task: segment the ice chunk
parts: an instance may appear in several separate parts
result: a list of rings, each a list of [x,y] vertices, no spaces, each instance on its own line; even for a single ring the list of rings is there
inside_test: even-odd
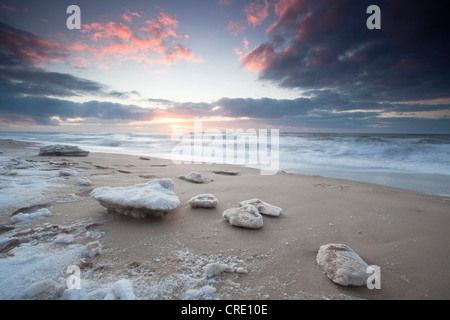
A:
[[[92,184],[92,182],[86,178],[80,178],[77,180],[77,184],[80,186],[91,186]]]
[[[212,194],[200,194],[196,196],[191,198],[188,202],[193,208],[214,208],[218,205],[218,201],[216,197]]]
[[[63,145],[56,144],[58,145],[51,145],[45,146],[40,148],[40,152],[39,155],[42,156],[65,156],[84,157],[88,156],[89,152],[81,149],[77,146]]]
[[[219,263],[210,263],[204,267],[204,276],[207,278],[211,278],[216,277],[222,274],[228,267],[228,265]]]
[[[75,176],[79,173],[77,171],[69,169],[65,168],[67,169],[63,169],[59,171],[60,176],[64,176],[67,177],[71,176]]]
[[[109,187],[103,187],[95,189],[91,192],[91,196],[98,201],[103,206],[107,208],[109,212],[116,212],[125,215],[129,215],[138,218],[142,218],[148,215],[159,216],[163,215],[176,208],[181,202],[173,191],[174,183],[170,178],[154,180],[144,184],[139,184],[134,186],[113,188]]]
[[[262,201],[259,199],[255,198],[253,199],[247,200],[240,202],[240,206],[244,206],[248,204],[254,205],[258,210],[260,214],[268,215],[273,216],[278,216],[281,214],[282,210],[281,208]]]
[[[361,286],[366,284],[369,275],[367,272],[368,265],[349,247],[343,244],[328,244],[321,246],[316,257],[316,261],[324,270],[329,279],[330,279],[334,282],[344,286]]]
[[[224,211],[222,216],[229,221],[230,225],[247,228],[253,228],[251,229],[260,228],[263,226],[263,217],[259,214],[258,210],[254,205],[249,204],[238,208],[234,208],[228,209]]]
[[[200,173],[196,172],[192,172],[190,173],[185,175],[184,177],[186,181],[197,183],[204,183],[204,179],[202,175]]]
[[[212,171],[216,174],[229,175],[238,175],[238,171],[228,170],[214,170]]]

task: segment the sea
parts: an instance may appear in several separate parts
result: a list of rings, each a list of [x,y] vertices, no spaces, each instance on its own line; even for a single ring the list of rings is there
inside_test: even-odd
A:
[[[396,187],[436,195],[450,197],[450,134],[398,134],[334,133],[309,133],[279,132],[277,144],[279,170],[291,173],[329,177]],[[181,138],[174,139],[173,133],[120,133],[22,132],[0,132],[0,139],[10,139],[48,144],[65,144],[76,145],[83,149],[93,152],[116,153],[155,156],[165,158],[172,158],[174,154],[173,149],[180,145]],[[254,167],[254,164],[238,161],[238,164]],[[193,133],[192,146],[196,143]],[[249,152],[249,145],[243,150]],[[269,140],[269,150],[271,146],[271,140]]]

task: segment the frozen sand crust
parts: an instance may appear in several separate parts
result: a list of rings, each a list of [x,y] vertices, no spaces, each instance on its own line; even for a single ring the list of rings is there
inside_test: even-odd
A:
[[[173,191],[174,185],[173,180],[167,178],[154,180],[147,183],[128,187],[118,187],[114,188],[108,187],[103,187],[95,189],[91,192],[91,196],[95,199],[110,212],[116,212],[125,215],[129,215],[136,218],[142,218],[149,215],[154,216],[161,216],[176,208],[181,202]]]

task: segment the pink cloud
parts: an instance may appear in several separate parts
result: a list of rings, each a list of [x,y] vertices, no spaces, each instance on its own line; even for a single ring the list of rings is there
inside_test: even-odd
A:
[[[178,43],[179,39],[186,41],[190,38],[180,34],[177,30],[178,26],[178,21],[175,15],[169,15],[164,12],[160,11],[157,17],[146,20],[144,25],[134,24],[130,26],[126,23],[132,15],[121,16],[125,24],[111,21],[104,24],[95,22],[90,24],[83,25],[81,32],[86,36],[76,43],[70,48],[75,51],[80,51],[84,49],[98,59],[102,61],[101,66],[106,69],[110,65],[127,60],[131,60],[151,64],[163,64],[168,65],[182,59],[196,63],[201,62],[201,58],[195,57],[194,53],[188,48]],[[86,40],[90,40],[94,43],[87,44]],[[136,12],[133,16],[140,15]]]
[[[244,38],[243,41],[245,50],[248,50],[249,44],[249,42],[247,38]]]
[[[88,33],[92,31],[98,31],[88,37],[93,41],[97,41],[101,39],[109,39],[113,37],[117,37],[123,40],[129,40],[134,33],[127,27],[122,24],[123,23],[118,24],[112,21],[104,25],[97,23],[87,24],[83,25],[82,33]]]
[[[124,21],[129,22],[133,22],[133,18],[136,17],[136,18],[140,18],[142,17],[140,13],[136,12],[131,12],[130,10],[126,9],[125,8],[126,14],[122,14],[121,17]]]
[[[244,9],[244,13],[245,13],[247,18],[247,22],[255,28],[257,26],[261,24],[269,15],[269,10],[268,12],[269,6],[267,0],[264,0],[264,4],[260,3],[255,3],[253,2],[247,5]]]
[[[237,23],[230,20],[228,24],[227,29],[229,31],[230,35],[235,36],[239,33],[245,30],[247,28],[241,23]]]
[[[66,47],[58,43],[41,39],[28,32],[17,32],[12,28],[9,29],[5,28],[0,31],[0,51],[4,50],[8,52],[22,60],[34,65],[41,66],[48,62],[57,62],[64,58],[66,58],[70,55],[66,52]]]
[[[88,45],[80,41],[77,41],[68,47],[68,50],[75,51],[84,51],[88,49]]]
[[[194,56],[193,52],[189,49],[179,44],[177,44],[174,51],[168,52],[166,56],[165,55],[165,60],[170,63],[172,63],[177,60],[181,59],[192,60]]]
[[[263,44],[246,54],[243,58],[243,63],[244,67],[253,72],[261,72],[267,69],[270,64],[270,62],[276,54],[273,45],[269,44],[269,45]]]
[[[17,9],[11,6],[9,6],[7,5],[2,3],[1,6],[2,8],[8,11],[15,12],[16,10]]]
[[[128,22],[132,22],[133,20],[131,16],[127,16],[126,14],[122,14],[121,16],[123,20],[127,21]]]
[[[140,13],[136,12],[131,12],[130,10],[126,9],[125,9],[128,15],[133,16],[139,18],[141,18],[142,17]]]
[[[168,15],[163,12],[160,12],[160,14],[157,19],[161,24],[162,25],[168,27],[177,28],[178,26],[178,22],[175,15],[171,15],[171,16]]]
[[[244,51],[238,48],[235,48],[234,51],[235,54],[239,56],[239,61],[241,61],[243,60],[245,55]],[[244,38],[243,40],[244,50],[247,51],[249,47],[249,43],[247,38]]]
[[[84,58],[80,57],[73,57],[70,62],[71,65],[78,68],[86,68],[91,65],[90,64],[88,60]]]
[[[275,14],[279,19],[271,25],[266,31],[266,33],[271,33],[280,26],[288,22],[292,22],[296,20],[298,16],[298,13],[302,11],[307,4],[305,1],[293,0],[277,0],[274,6],[274,10]]]
[[[218,3],[221,6],[230,5],[236,0],[219,0]]]

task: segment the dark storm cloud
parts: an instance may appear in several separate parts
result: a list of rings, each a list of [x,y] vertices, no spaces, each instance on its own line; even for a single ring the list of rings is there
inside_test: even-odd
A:
[[[92,101],[81,103],[58,99],[31,96],[25,97],[14,97],[2,94],[0,97],[1,102],[0,107],[0,114],[8,116],[9,119],[13,119],[20,122],[27,121],[43,125],[57,125],[60,121],[53,118],[56,117],[64,121],[71,118],[94,118],[100,120],[140,121],[151,120],[154,114],[152,110],[146,109],[131,105],[126,105],[110,102]]]
[[[0,115],[5,123],[28,122],[43,125],[59,125],[59,119],[64,120],[72,118],[93,118],[104,121],[118,120],[127,121],[150,120],[154,114],[150,110],[131,105],[108,102],[92,101],[81,103],[49,97],[50,96],[61,98],[90,95],[118,98],[126,97],[130,94],[139,94],[135,91],[128,93],[114,90],[109,91],[107,87],[97,82],[73,76],[69,74],[46,71],[40,67],[40,63],[67,56],[65,52],[65,48],[57,44],[45,41],[29,32],[17,29],[7,24],[0,22]]]
[[[329,88],[339,93],[351,95],[352,100],[367,101],[399,101],[419,99],[449,98],[450,86],[450,51],[448,15],[444,1],[415,1],[407,0],[386,1],[344,0],[303,0],[301,1],[280,1],[277,8],[278,20],[268,29],[269,41],[262,44],[246,55],[243,63],[250,69],[260,72],[260,79],[273,81],[286,88],[317,89]],[[366,20],[369,16],[365,11],[370,4],[377,4],[381,9],[382,30],[369,30],[366,26]]]
[[[30,32],[18,29],[6,23],[0,22],[0,65],[20,65],[24,64],[31,65],[39,65],[46,61],[52,61],[69,56],[65,49],[62,45],[41,39]]]
[[[240,118],[245,117],[259,119],[266,119],[284,117],[295,115],[303,115],[314,108],[314,100],[307,98],[300,98],[291,100],[283,99],[279,99],[263,98],[259,99],[245,98],[222,98],[214,102],[209,103],[177,102],[161,99],[150,99],[154,102],[167,107],[163,110],[168,113],[173,117],[178,116],[204,118],[218,116],[223,117]]]
[[[62,97],[73,96],[77,96],[83,94],[99,94],[105,89],[102,85],[96,82],[76,77],[68,74],[53,72],[48,72],[40,69],[32,68],[2,68],[0,71],[0,87],[2,91],[12,94],[50,95]]]
[[[61,58],[69,58],[68,49],[63,45],[42,39],[30,32],[18,29],[0,21],[0,90],[14,94],[49,95],[61,97],[76,96],[87,94],[95,94],[103,96],[119,97],[125,97],[131,94],[139,94],[135,91],[129,92],[122,92],[115,90],[110,91],[106,86],[97,82],[77,77],[69,74],[45,71],[42,67],[42,63],[57,61]]]

